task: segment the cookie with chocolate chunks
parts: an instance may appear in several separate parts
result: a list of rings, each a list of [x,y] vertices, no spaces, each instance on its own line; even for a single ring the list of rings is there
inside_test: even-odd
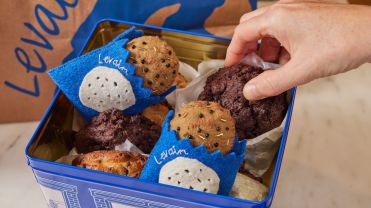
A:
[[[107,150],[103,150],[99,151],[96,151],[81,155],[80,155],[72,161],[72,165],[85,168],[95,170],[132,177],[138,178],[145,164],[147,157],[141,154],[132,152],[125,151]]]
[[[136,66],[136,75],[144,78],[143,86],[149,88],[153,90],[152,94],[159,95],[167,91],[173,84],[178,73],[179,63],[178,59],[174,51],[167,43],[156,36],[141,36],[143,37],[136,38],[132,40],[127,44],[126,49],[130,51],[130,56],[128,62]]]
[[[198,146],[204,144],[209,153],[220,150],[222,154],[227,154],[232,150],[235,137],[235,124],[229,110],[225,109],[215,102],[197,101],[193,101],[182,107],[175,115],[170,124],[172,129],[176,131],[179,139],[187,138],[191,141],[193,146]]]

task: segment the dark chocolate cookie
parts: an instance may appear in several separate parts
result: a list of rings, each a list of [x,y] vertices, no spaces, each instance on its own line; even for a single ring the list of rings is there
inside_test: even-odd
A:
[[[203,92],[199,96],[198,100],[213,101],[218,102],[222,107],[229,109],[236,123],[236,130],[239,138],[244,138],[251,139],[270,130],[279,126],[283,120],[287,109],[286,92],[276,96],[257,101],[251,102],[245,99],[243,95],[243,87],[248,81],[262,73],[263,69],[260,68],[242,64],[238,64],[233,66],[219,69],[219,71],[209,77],[208,78]]]
[[[114,149],[116,145],[122,144],[127,139],[145,153],[149,153],[160,136],[161,132],[161,127],[150,120],[139,114],[128,116],[123,115],[120,110],[110,109],[99,114],[99,116],[93,118],[92,122],[75,134],[75,145],[78,153],[85,153],[97,150],[110,150]]]

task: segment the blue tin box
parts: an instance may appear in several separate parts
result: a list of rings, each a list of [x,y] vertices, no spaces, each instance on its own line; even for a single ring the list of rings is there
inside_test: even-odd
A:
[[[58,158],[68,153],[72,146],[70,140],[72,136],[73,115],[74,109],[65,96],[59,90],[56,94],[25,150],[28,162],[34,173],[36,179],[40,186],[49,207],[55,208],[59,207],[78,208],[82,207],[113,208],[141,207],[156,208],[203,207],[234,207],[257,208],[270,207],[272,202],[278,178],[288,133],[295,95],[295,88],[290,91],[289,107],[279,150],[271,169],[271,173],[266,176],[269,187],[269,194],[263,201],[255,202],[224,196],[194,191],[166,185],[142,181],[138,179],[96,171],[53,162]],[[194,66],[205,59],[211,59],[224,58],[230,39],[213,36],[132,23],[113,20],[104,20],[97,24],[95,29],[91,34],[81,54],[104,45],[116,36],[133,25],[142,30],[147,34],[159,35],[173,47],[180,60]]]

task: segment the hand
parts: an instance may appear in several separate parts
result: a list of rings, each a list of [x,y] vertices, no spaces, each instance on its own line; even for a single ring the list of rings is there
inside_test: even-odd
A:
[[[241,17],[240,23],[236,28],[230,45],[228,49],[225,65],[229,66],[237,63],[248,53],[256,51],[258,40],[263,38],[259,54],[267,61],[274,61],[279,59],[280,63],[284,63],[279,69],[266,71],[246,84],[243,92],[245,97],[250,100],[256,100],[271,96],[277,95],[295,86],[307,83],[315,79],[336,74],[350,70],[366,62],[371,62],[371,7],[367,6],[327,3],[299,2],[285,0],[249,13]],[[280,45],[284,48],[278,57]]]

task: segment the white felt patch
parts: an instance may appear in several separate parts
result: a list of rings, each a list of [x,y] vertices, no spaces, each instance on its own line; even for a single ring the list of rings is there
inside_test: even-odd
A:
[[[136,100],[130,83],[118,70],[107,67],[102,66],[98,66],[89,72],[84,78],[81,84],[79,91],[79,96],[80,100],[84,106],[88,107],[100,112],[113,108],[123,110],[135,104]]]
[[[219,184],[220,180],[216,172],[199,161],[195,159],[193,159],[182,157],[177,157],[177,158],[169,162],[162,167],[160,171],[159,178],[159,183],[190,189],[211,193],[217,193],[219,189]]]

